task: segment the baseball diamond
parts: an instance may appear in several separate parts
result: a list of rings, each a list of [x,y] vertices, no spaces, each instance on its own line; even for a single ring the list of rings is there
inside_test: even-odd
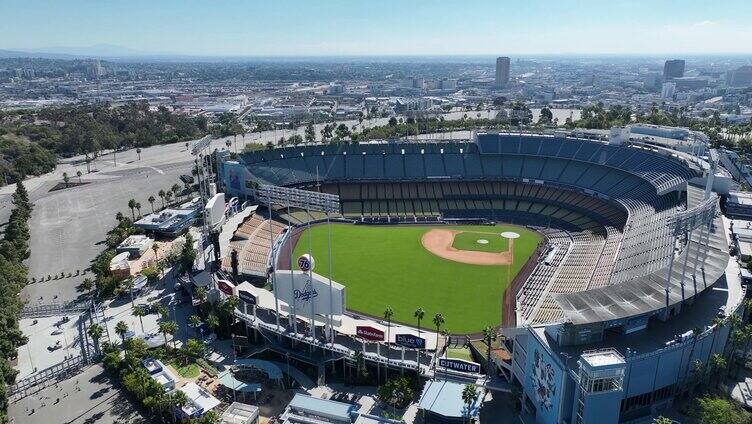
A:
[[[413,312],[419,307],[424,308],[428,317],[440,312],[446,318],[446,328],[453,333],[476,333],[486,326],[501,324],[502,296],[509,283],[507,278],[514,278],[542,240],[540,234],[525,228],[506,225],[429,226],[421,225],[358,225],[337,223],[331,225],[332,251],[332,278],[347,287],[347,308],[352,311],[379,317],[388,305],[395,310],[394,320],[414,325]],[[294,251],[295,258],[307,253],[310,243],[312,255],[316,262],[316,272],[323,276],[329,276],[328,235],[326,223],[304,231],[298,239]],[[507,273],[511,257],[505,241],[494,245],[498,252],[459,250],[452,246],[452,236],[456,234],[473,234],[476,239],[501,239],[499,234],[504,231],[513,231],[522,235],[514,244],[514,259],[511,272]],[[442,250],[425,239],[433,239],[436,234],[450,236]],[[454,253],[458,257],[446,257]],[[422,324],[430,326],[430,320]]]

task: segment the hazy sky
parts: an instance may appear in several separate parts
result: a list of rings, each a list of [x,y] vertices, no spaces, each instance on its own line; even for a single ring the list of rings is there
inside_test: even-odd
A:
[[[752,0],[581,0],[463,0],[245,0],[147,0],[0,0],[0,49],[29,49],[66,46],[116,45],[144,52],[207,55],[285,55],[486,54],[586,53],[645,54],[699,53],[752,53]]]

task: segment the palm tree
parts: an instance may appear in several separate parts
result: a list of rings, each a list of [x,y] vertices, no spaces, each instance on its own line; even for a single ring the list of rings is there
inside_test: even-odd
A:
[[[123,283],[124,288],[128,290],[130,294],[132,307],[133,309],[135,306],[134,301],[133,290],[135,283],[133,276],[129,276]]]
[[[361,377],[365,376],[365,372],[366,370],[365,366],[365,362],[362,351],[356,351],[354,357],[356,364],[356,376]]]
[[[213,333],[216,333],[216,331],[219,327],[220,323],[218,318],[214,313],[210,313],[207,318],[206,321],[207,325]]]
[[[222,312],[226,315],[228,327],[227,329],[229,335],[230,332],[230,326],[232,325],[234,314],[235,309],[239,306],[239,298],[233,295],[228,297],[221,305]]]
[[[164,210],[165,206],[165,196],[166,194],[164,190],[159,190],[158,195],[159,196],[162,202],[162,207]]]
[[[151,194],[147,200],[150,204],[151,205],[152,213],[155,213],[154,204],[155,200],[156,200],[154,196],[152,195]]]
[[[173,195],[171,191],[167,191],[165,194],[165,199],[168,205],[170,205],[169,204],[171,200]]]
[[[434,316],[433,321],[433,323],[436,328],[436,334],[437,338],[436,347],[438,351],[439,336],[440,332],[440,328],[445,322],[445,320],[442,314],[438,313]]]
[[[698,384],[704,379],[705,373],[705,366],[703,362],[698,359],[692,362],[691,378],[690,391],[690,398],[694,398],[694,392]]]
[[[115,327],[115,331],[121,338],[123,349],[125,349],[125,337],[129,330],[127,323],[123,321],[119,321],[116,325]]]
[[[691,361],[693,356],[697,341],[698,337],[702,334],[702,329],[698,327],[694,327],[692,331],[693,342],[690,350],[689,359]],[[684,375],[684,381],[686,382],[688,372],[689,372],[690,367],[686,367]]]
[[[81,283],[81,287],[85,290],[90,292],[96,287],[94,281],[89,278],[85,278]]]
[[[421,324],[421,320],[424,318],[425,314],[424,308],[420,307],[415,310],[414,314],[414,318],[418,319],[417,320],[418,326],[418,335],[420,338]]]
[[[387,362],[390,358],[390,332],[391,322],[394,312],[392,308],[388,306],[385,310],[383,315],[387,322],[387,337],[386,341],[387,349]],[[385,380],[388,380],[388,364],[385,370]]]
[[[159,303],[155,303],[153,307],[153,310],[159,315],[161,320],[166,320],[168,317],[168,309],[163,305]]]
[[[68,187],[69,183],[69,177],[67,173],[68,172],[63,172],[62,177],[66,188]]]
[[[201,286],[195,289],[194,294],[195,298],[199,300],[200,303],[204,303],[206,301],[207,297],[207,292],[205,287]]]
[[[488,369],[487,371],[490,376],[491,362],[491,350],[492,342],[496,340],[497,335],[493,327],[488,326],[483,329],[483,339],[486,344],[487,348],[487,365]]]
[[[713,354],[710,359],[710,369],[709,373],[713,376],[714,381],[713,388],[717,387],[724,370],[726,369],[727,365],[726,361],[721,355],[717,354]]]
[[[82,172],[79,170],[78,171],[77,169],[76,174],[77,175],[79,182],[80,185],[81,183]]]
[[[118,222],[118,223],[122,222],[122,221],[124,217],[122,213],[123,212],[117,212],[116,215],[116,219]]]
[[[144,332],[143,317],[147,315],[147,312],[145,308],[141,306],[135,306],[132,311],[132,315],[137,317],[139,318],[142,331],[142,335]]]
[[[198,328],[201,324],[201,318],[197,315],[194,314],[189,317],[188,321],[190,326],[198,331]]]
[[[135,220],[135,213],[136,203],[135,199],[130,199],[128,202],[128,206],[130,209],[132,214],[132,218],[134,222]]]
[[[134,205],[137,210],[138,210],[139,218],[141,218],[141,216],[142,216],[140,211],[141,205],[139,202],[135,202],[137,203]]]
[[[168,347],[168,342],[167,335],[174,335],[177,331],[177,324],[173,321],[163,321],[159,323],[159,332],[163,334],[165,341],[165,346]],[[173,336],[173,349],[175,346],[175,341]]]
[[[99,341],[103,334],[103,330],[101,326],[97,323],[92,323],[87,330],[87,334],[91,337],[94,343],[97,354],[99,354],[100,350]]]
[[[159,252],[159,246],[155,241],[153,244],[152,242],[151,248],[155,255],[155,263],[156,265],[159,261],[158,250]]]
[[[169,394],[169,398],[168,402],[171,407],[171,410],[173,422],[176,420],[175,411],[176,408],[181,408],[188,403],[188,399],[186,394],[181,390],[174,390]]]
[[[471,411],[472,406],[479,397],[476,386],[473,384],[466,384],[462,392],[462,399],[466,406],[466,411],[467,421],[470,422],[472,416]]]
[[[180,194],[181,192],[180,187],[178,184],[174,184],[171,188],[171,190],[177,200],[179,200]]]
[[[737,347],[747,339],[747,336],[743,330],[735,330],[730,333],[731,348],[729,354],[729,374],[736,363],[737,353]]]

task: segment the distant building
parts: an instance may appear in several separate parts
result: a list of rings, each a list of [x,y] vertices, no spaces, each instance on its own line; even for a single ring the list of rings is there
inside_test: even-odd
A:
[[[664,65],[663,76],[664,80],[669,80],[675,78],[680,78],[684,76],[685,66],[685,60],[675,59],[673,60],[667,60]]]
[[[440,88],[443,90],[456,90],[458,81],[457,79],[442,79],[440,82]]]
[[[335,83],[331,83],[333,84],[330,84],[327,90],[327,94],[330,95],[336,95],[343,94],[345,91],[344,85]]]
[[[747,87],[752,86],[752,66],[743,66],[733,70],[729,71],[727,74],[727,85],[733,87]]]
[[[423,89],[425,88],[425,82],[424,78],[420,77],[414,77],[412,81],[412,88]]]
[[[667,83],[663,83],[662,88],[661,95],[661,99],[668,100],[672,100],[674,97],[676,90],[676,84],[672,82],[665,82]]]
[[[660,74],[656,72],[653,72],[642,75],[642,80],[643,86],[647,89],[651,89],[649,90],[656,89],[660,84]]]
[[[503,86],[508,84],[510,76],[510,57],[499,57],[496,59],[495,80],[495,86]]]
[[[688,91],[697,90],[708,87],[708,79],[704,78],[694,77],[681,77],[679,78],[674,78],[671,82],[675,83],[677,91]]]

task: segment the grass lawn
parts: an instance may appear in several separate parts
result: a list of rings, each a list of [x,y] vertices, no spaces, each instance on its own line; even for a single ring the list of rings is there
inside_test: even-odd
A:
[[[332,279],[346,286],[347,309],[380,317],[387,306],[394,308],[394,321],[417,325],[412,313],[420,306],[427,312],[420,326],[431,329],[433,316],[437,313],[443,314],[446,328],[453,334],[478,332],[488,325],[498,325],[501,320],[502,294],[508,284],[506,266],[469,265],[443,259],[425,250],[421,243],[421,236],[432,228],[440,228],[498,234],[504,231],[514,231],[522,235],[515,242],[515,261],[510,275],[512,279],[538,245],[540,237],[537,233],[520,227],[504,225],[490,226],[378,226],[343,224],[331,224],[333,267]],[[302,234],[295,248],[294,257],[308,252],[310,242],[316,263],[315,273],[325,276],[329,276],[329,260],[327,246],[327,225],[318,225]]]
[[[184,366],[181,362],[173,362],[169,365],[172,365],[181,377],[190,379],[198,377],[200,373],[200,367],[194,362],[188,364]]]
[[[446,353],[446,358],[460,359],[472,362],[474,361],[471,354],[470,350],[466,348],[447,348]]]
[[[508,250],[508,239],[502,238],[498,232],[494,233],[490,232],[487,233],[478,231],[478,232],[472,231],[474,232],[465,232],[455,235],[452,246],[456,249],[461,250],[476,251],[496,253],[504,252]],[[483,243],[484,240],[488,243]]]

